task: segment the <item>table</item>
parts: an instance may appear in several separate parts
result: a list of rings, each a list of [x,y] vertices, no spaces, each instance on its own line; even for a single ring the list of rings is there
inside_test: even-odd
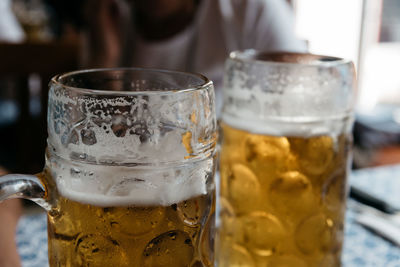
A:
[[[342,261],[344,267],[354,267],[358,266],[369,267],[400,267],[400,248],[393,245],[387,241],[373,234],[359,225],[354,221],[355,213],[348,209],[346,215],[345,240]],[[19,224],[17,232],[17,242],[19,250],[23,263],[23,267],[47,267],[47,236],[46,217],[44,213],[34,215],[23,216]],[[350,183],[355,184],[364,189],[385,199],[400,206],[400,165],[395,165],[383,167],[359,170],[353,172],[350,178]]]

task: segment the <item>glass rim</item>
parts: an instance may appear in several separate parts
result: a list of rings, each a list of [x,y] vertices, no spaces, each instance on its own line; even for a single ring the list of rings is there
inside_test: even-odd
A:
[[[191,92],[206,89],[213,85],[213,82],[203,75],[198,73],[164,69],[152,68],[124,67],[118,68],[92,68],[72,71],[59,74],[52,77],[50,81],[50,85],[56,85],[81,94],[102,95],[122,95],[126,96],[137,95],[167,95],[181,93]],[[63,83],[61,79],[75,75],[82,74],[100,72],[110,72],[110,71],[133,72],[142,72],[168,74],[177,74],[190,76],[195,77],[203,81],[202,83],[196,86],[191,86],[187,88],[179,89],[156,90],[152,91],[148,90],[128,91],[124,90],[117,91],[111,90],[103,90],[70,86]]]
[[[240,50],[232,51],[229,55],[229,60],[247,63],[251,62],[263,65],[282,66],[286,66],[313,67],[331,67],[335,66],[351,64],[352,62],[351,60],[343,58],[325,55],[321,55],[309,53],[294,52],[280,51],[271,51],[271,52],[252,49],[246,49],[244,50]],[[299,59],[309,59],[309,62],[302,61],[296,62],[291,62],[268,60],[268,58],[273,56],[290,57],[296,57]]]

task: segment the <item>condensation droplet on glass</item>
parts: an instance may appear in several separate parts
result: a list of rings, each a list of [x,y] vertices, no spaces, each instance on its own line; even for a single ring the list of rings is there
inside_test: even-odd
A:
[[[96,135],[95,134],[93,130],[89,129],[82,129],[81,132],[82,143],[86,145],[93,145],[97,143]]]
[[[79,176],[81,172],[82,171],[76,168],[71,168],[70,171],[71,176],[74,177]]]

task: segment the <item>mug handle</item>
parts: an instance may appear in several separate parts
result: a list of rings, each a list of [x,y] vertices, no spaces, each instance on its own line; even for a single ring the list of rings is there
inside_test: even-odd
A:
[[[39,178],[42,174],[40,173],[35,175],[17,174],[8,174],[0,177],[0,202],[1,202],[7,199],[22,198],[30,200],[36,203],[46,209],[48,209],[48,205],[46,199],[46,190],[44,185]]]

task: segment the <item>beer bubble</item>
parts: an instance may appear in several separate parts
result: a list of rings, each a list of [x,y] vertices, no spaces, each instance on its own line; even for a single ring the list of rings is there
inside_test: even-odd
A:
[[[83,129],[80,131],[81,135],[82,143],[86,145],[93,145],[97,143],[97,141],[95,133],[92,129]]]
[[[278,170],[285,166],[286,160],[290,152],[290,145],[286,137],[269,137],[258,135],[248,135],[245,141],[245,155],[246,159],[255,170],[262,170],[263,172],[270,173],[274,171]]]
[[[320,136],[306,139],[302,138],[292,138],[291,143],[292,149],[297,156],[300,164],[301,170],[305,173],[311,175],[320,175],[327,171],[331,164],[334,157],[334,140],[329,136]]]
[[[163,209],[160,207],[114,207],[112,208],[105,208],[104,213],[105,219],[109,221],[110,226],[111,226],[115,233],[121,233],[132,236],[136,236],[144,234],[156,228],[163,219],[165,214]]]
[[[298,225],[295,234],[295,240],[296,244],[300,251],[306,254],[311,254],[319,250],[327,250],[332,242],[332,230],[333,232],[332,226],[327,219],[325,215],[321,214],[316,214],[306,219]]]
[[[277,217],[271,214],[261,211],[257,211],[242,217],[242,223],[244,231],[244,240],[247,240],[248,247],[254,253],[258,255],[265,256],[273,255],[280,243],[284,240],[285,230],[281,223]]]
[[[184,267],[189,266],[192,260],[194,252],[194,248],[191,239],[188,234],[182,231],[178,230],[172,230],[164,233],[158,236],[149,242],[146,246],[143,252],[142,257],[141,266],[146,267],[162,267],[169,266]]]
[[[230,267],[234,266],[247,267],[255,267],[256,265],[251,255],[247,250],[246,248],[237,244],[229,242],[223,242],[221,248],[219,252],[221,254],[219,258],[222,259],[228,259],[230,260],[226,262],[222,261],[219,263],[219,267]]]
[[[201,196],[198,198],[192,199],[181,202],[177,205],[177,212],[180,219],[186,224],[190,226],[199,225],[204,219],[207,214],[206,212],[208,211],[210,206],[211,206],[210,200],[205,196]]]
[[[114,240],[109,237],[98,234],[88,234],[90,235],[78,236],[76,242],[75,248],[76,252],[76,266],[89,266],[93,267],[116,266],[129,266],[128,257],[124,249],[120,246],[118,242]]]
[[[298,257],[293,255],[286,255],[284,256],[273,256],[268,262],[268,267],[306,267],[308,266],[306,262]],[[322,266],[326,266],[324,265],[319,265]]]
[[[242,164],[234,164],[231,168],[231,176],[227,178],[230,179],[229,184],[229,191],[233,206],[238,213],[242,213],[247,212],[251,209],[256,209],[258,205],[260,199],[261,191],[261,187],[257,178],[253,172],[249,168]],[[251,194],[248,193],[251,192]]]
[[[279,214],[284,214],[290,217],[299,219],[314,211],[314,209],[317,204],[314,197],[311,184],[308,178],[301,173],[296,171],[289,171],[291,172],[286,172],[277,177],[271,184],[269,190],[269,195],[271,203]]]

